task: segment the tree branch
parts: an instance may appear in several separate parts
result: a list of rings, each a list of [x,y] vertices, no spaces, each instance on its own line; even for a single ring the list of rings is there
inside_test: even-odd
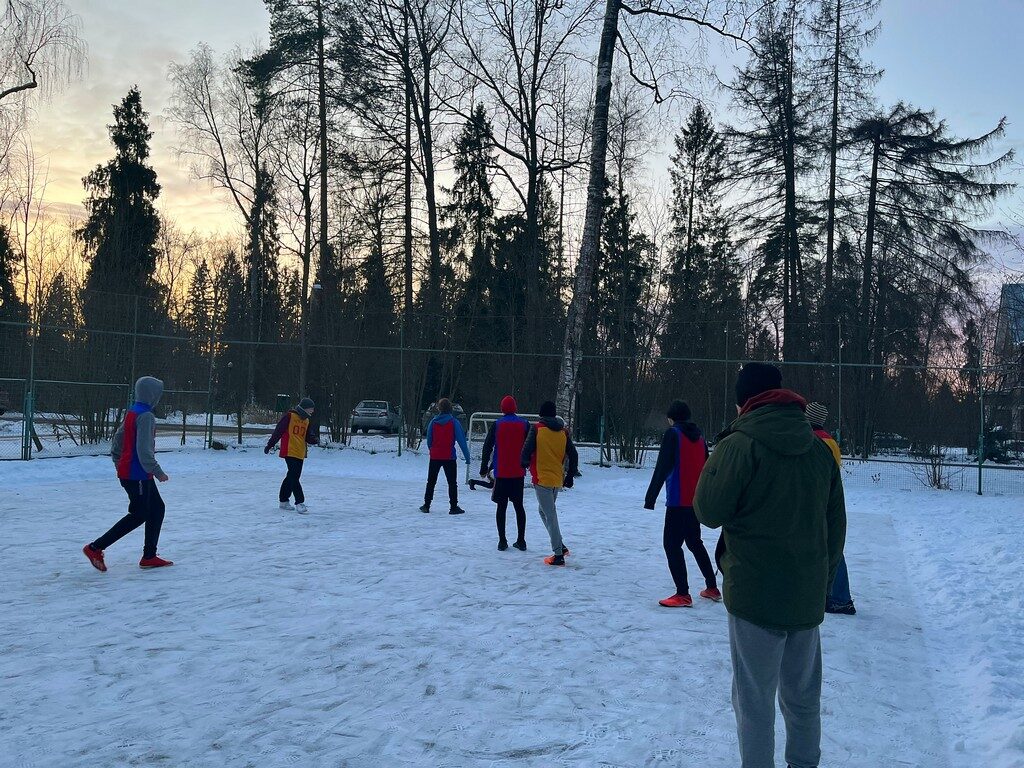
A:
[[[757,53],[751,42],[741,35],[730,32],[722,26],[698,17],[676,12],[657,9],[652,7],[634,8],[624,2],[620,2],[621,10],[632,16],[651,15],[691,23],[710,30],[722,37],[733,41],[749,49],[753,53]]]
[[[8,88],[0,92],[0,100],[23,91],[34,89],[38,87],[38,82],[36,72],[32,69],[30,60],[25,60],[23,63],[25,67],[32,76],[31,81]]]

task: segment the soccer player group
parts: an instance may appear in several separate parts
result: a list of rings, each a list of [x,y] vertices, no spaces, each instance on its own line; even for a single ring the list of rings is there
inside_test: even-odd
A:
[[[690,549],[706,582],[700,596],[716,602],[723,599],[712,563],[701,537],[700,525],[723,529],[714,555],[723,579],[733,671],[733,698],[742,768],[774,767],[776,695],[786,724],[786,760],[789,768],[817,768],[820,759],[822,662],[819,629],[825,612],[855,614],[844,557],[846,518],[838,444],[824,429],[828,410],[783,387],[781,371],[768,363],[748,363],[738,373],[736,387],[737,418],[717,439],[711,453],[685,402],[674,400],[667,410],[668,423],[644,505],[652,510],[663,486],[667,490],[663,544],[676,593],[658,602],[665,607],[692,607],[682,546]],[[578,472],[578,452],[553,402],[544,402],[534,425],[518,415],[516,399],[507,395],[501,402],[502,417],[491,424],[484,443],[478,484],[492,488],[500,550],[507,551],[506,516],[510,502],[516,512],[517,537],[511,546],[526,551],[525,477],[528,470],[553,553],[543,562],[561,567],[570,553],[562,538],[555,504],[560,490],[572,487]],[[144,376],[135,384],[136,400],[116,433],[111,454],[129,501],[128,514],[82,550],[94,567],[105,572],[103,550],[135,528],[146,525],[142,569],[170,566],[155,552],[165,509],[154,481],[168,481],[154,454],[155,421],[152,412],[162,393],[162,381]],[[449,483],[449,515],[463,514],[458,502],[456,445],[470,463],[466,436],[447,399],[442,399],[425,435],[430,457],[423,511],[428,514],[441,470]],[[281,418],[264,452],[278,444],[288,469],[279,494],[281,508],[307,513],[299,478],[307,445],[319,442],[311,421],[315,405],[307,398]]]

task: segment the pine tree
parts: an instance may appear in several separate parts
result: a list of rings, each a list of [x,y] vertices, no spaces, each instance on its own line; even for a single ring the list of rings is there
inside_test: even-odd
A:
[[[591,409],[595,415],[603,411],[607,418],[605,426],[609,442],[617,447],[619,461],[636,462],[644,437],[645,407],[644,386],[648,378],[647,361],[652,336],[653,248],[649,238],[637,228],[629,193],[619,193],[620,185],[606,184],[599,256],[595,273],[595,288],[584,347],[588,354],[607,357],[601,364],[584,371],[587,384],[581,396],[589,399],[600,393],[603,407]],[[596,435],[598,425],[585,418],[579,427]]]
[[[646,322],[644,294],[649,290],[653,269],[651,244],[647,236],[637,230],[629,194],[611,196],[606,191],[601,237],[601,254],[596,275],[598,290],[594,306],[598,332],[603,337],[605,348],[614,355],[635,356],[646,330]]]
[[[927,112],[899,103],[891,110],[860,121],[851,132],[850,142],[863,150],[868,171],[864,180],[865,225],[854,349],[857,361],[880,366],[856,378],[858,409],[855,430],[864,456],[872,449],[874,409],[880,400],[885,377],[882,366],[894,358],[925,365],[933,352],[931,340],[956,336],[948,324],[955,314],[965,315],[976,292],[972,268],[985,259],[984,243],[998,234],[974,225],[1013,186],[998,179],[999,172],[1013,159],[1012,151],[978,161],[978,157],[1005,133],[1005,120],[980,137],[966,139],[952,135],[944,122]],[[888,333],[887,328],[901,328],[900,334]]]
[[[452,329],[454,345],[468,349],[503,349],[508,345],[509,328],[507,320],[496,318],[503,311],[496,306],[495,227],[495,200],[490,177],[496,162],[490,120],[483,105],[478,103],[455,140],[453,165],[456,176],[449,194],[449,204],[443,209],[448,225],[444,239],[454,254],[454,262],[461,272],[453,315],[459,320]],[[452,379],[464,385],[483,402],[494,401],[504,389],[502,378],[503,360],[491,357],[476,357],[469,360],[460,359]]]
[[[445,209],[446,217],[452,222],[447,236],[453,246],[469,252],[468,258],[463,257],[467,264],[467,293],[479,295],[485,291],[490,279],[493,266],[491,250],[494,223],[495,201],[489,174],[495,163],[490,121],[482,104],[478,104],[456,140],[454,150],[454,169],[456,179],[450,191],[450,202]]]
[[[129,313],[135,300],[118,302],[121,313],[110,313],[111,299],[94,295],[101,292],[140,297],[139,329],[151,331],[157,329],[158,287],[153,277],[156,269],[160,220],[154,204],[161,191],[156,173],[149,163],[151,133],[138,88],[133,86],[114,112],[114,123],[109,128],[110,139],[115,148],[115,156],[107,163],[96,167],[82,182],[89,195],[84,203],[88,216],[77,234],[85,244],[90,262],[85,285],[87,295],[83,307],[87,326],[94,328],[131,328],[133,322]]]
[[[214,288],[208,263],[204,260],[199,262],[191,278],[188,289],[184,322],[186,333],[196,339],[203,339],[214,333],[215,329],[213,300]]]
[[[57,274],[44,293],[40,306],[36,308],[39,326],[38,336],[36,342],[36,375],[37,379],[67,380],[69,370],[79,370],[84,358],[94,354],[95,350],[85,349],[78,336],[79,320],[77,313],[75,293],[63,274]],[[65,412],[78,405],[72,401],[75,391],[63,388],[50,394],[54,399],[46,404],[59,412]]]
[[[684,128],[675,139],[676,152],[671,158],[670,174],[672,181],[672,244],[665,326],[660,338],[661,351],[665,356],[718,357],[724,351],[721,338],[726,323],[736,323],[740,318],[740,274],[727,220],[722,212],[727,158],[724,143],[705,108],[699,104],[692,111]],[[684,366],[672,365],[669,369],[679,376]]]
[[[15,284],[15,266],[17,257],[10,239],[10,233],[6,226],[0,224],[0,321],[17,322],[26,322],[28,315],[26,305],[19,296]]]
[[[741,209],[743,223],[749,237],[759,239],[772,232],[775,248],[762,250],[766,257],[776,261],[781,273],[778,283],[766,281],[761,283],[782,301],[785,355],[792,358],[804,356],[809,346],[806,324],[809,319],[809,302],[802,229],[813,222],[801,192],[801,180],[808,170],[815,145],[811,112],[814,100],[801,54],[801,5],[791,2],[781,14],[774,5],[769,5],[759,18],[757,41],[758,55],[740,72],[731,88],[738,107],[748,118],[750,128],[730,130],[730,138],[736,145],[736,174],[746,184],[748,197]]]
[[[877,11],[880,0],[821,0],[819,11],[811,26],[811,32],[817,44],[818,53],[814,62],[823,92],[829,93],[828,126],[823,135],[828,137],[823,148],[829,162],[829,176],[825,202],[825,244],[823,289],[826,295],[822,304],[824,322],[831,323],[833,312],[827,299],[833,284],[836,236],[839,212],[837,206],[841,194],[838,163],[840,152],[853,122],[871,106],[871,87],[880,79],[881,73],[862,59],[863,50],[873,42],[878,33],[879,25],[865,26]]]
[[[329,244],[329,169],[335,154],[330,138],[332,116],[339,105],[351,104],[366,99],[371,72],[363,58],[362,33],[350,3],[334,0],[264,0],[270,19],[270,47],[265,53],[242,65],[248,78],[269,93],[271,83],[278,80],[281,89],[316,105],[318,142],[318,197],[319,261],[325,261]],[[297,85],[303,83],[303,76],[311,73],[311,90],[304,92]]]
[[[236,251],[229,251],[215,278],[219,284],[217,291],[223,302],[223,323],[221,333],[222,341],[217,359],[217,376],[215,396],[218,405],[227,412],[237,412],[248,398],[246,362],[248,358],[248,346],[244,343],[248,336],[249,328],[248,318],[249,306],[245,275]]]

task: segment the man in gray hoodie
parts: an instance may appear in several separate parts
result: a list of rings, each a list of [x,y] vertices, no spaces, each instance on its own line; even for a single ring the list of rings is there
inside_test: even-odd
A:
[[[163,381],[144,375],[135,384],[135,400],[114,436],[111,451],[119,480],[129,499],[128,513],[103,535],[83,547],[83,553],[96,569],[105,572],[104,550],[109,546],[140,526],[145,525],[144,547],[140,567],[146,569],[169,566],[174,564],[157,556],[157,545],[166,508],[154,481],[166,482],[168,477],[155,458],[155,418],[153,411],[163,393]]]

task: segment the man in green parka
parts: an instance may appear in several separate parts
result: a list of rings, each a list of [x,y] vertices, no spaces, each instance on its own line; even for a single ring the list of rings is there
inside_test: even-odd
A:
[[[820,759],[820,701],[822,666],[818,626],[823,622],[827,588],[834,577],[845,544],[846,514],[840,471],[828,447],[815,436],[804,414],[805,400],[797,394],[782,388],[782,374],[776,366],[750,362],[739,372],[736,387],[738,417],[719,439],[698,483],[693,509],[703,525],[722,529],[720,550],[716,553],[724,578],[724,600],[728,612],[733,673],[733,696],[742,768],[774,768],[774,729],[776,693],[785,721],[787,739],[785,757],[790,768],[816,768]]]

